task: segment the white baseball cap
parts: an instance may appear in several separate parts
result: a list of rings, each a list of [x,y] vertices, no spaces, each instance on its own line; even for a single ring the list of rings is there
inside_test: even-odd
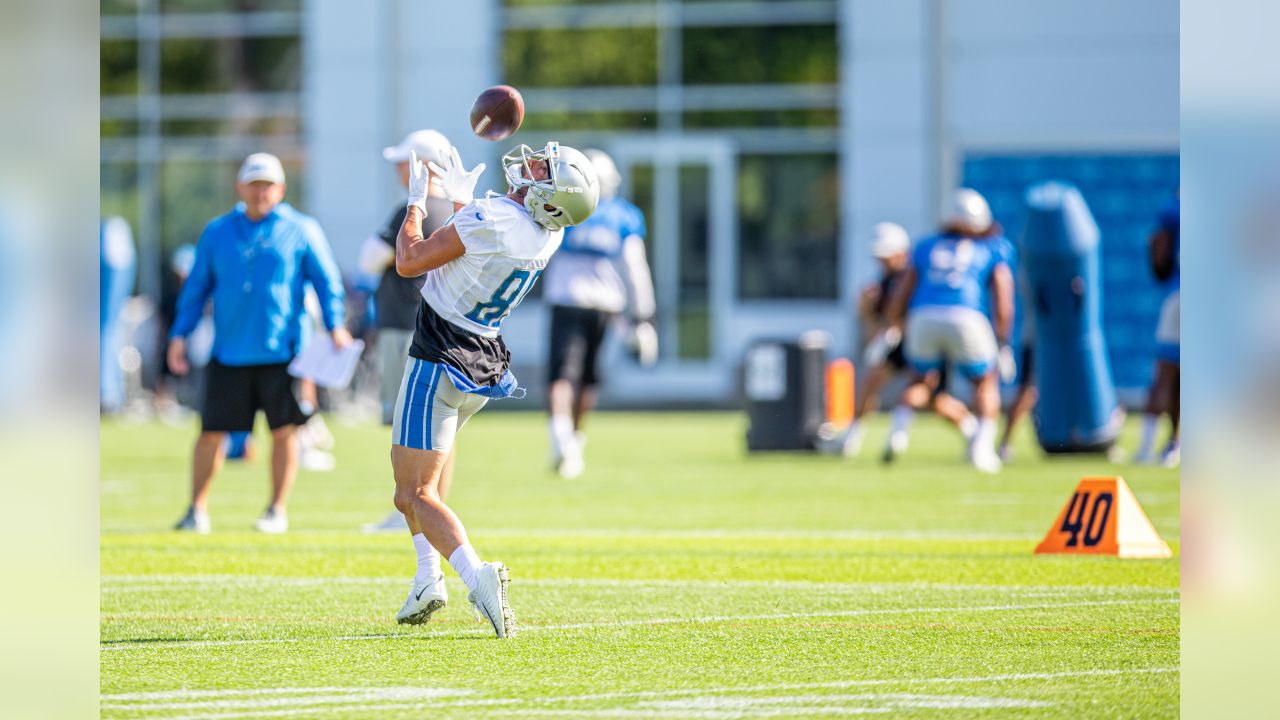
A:
[[[386,161],[394,163],[408,162],[415,151],[420,160],[425,163],[430,161],[442,166],[446,165],[451,146],[447,138],[441,133],[432,129],[424,129],[409,133],[399,144],[384,148],[382,155]]]
[[[883,259],[908,251],[910,247],[910,241],[908,233],[900,225],[890,222],[882,222],[875,225],[871,250],[874,257]]]
[[[245,184],[256,181],[267,181],[273,183],[285,183],[285,174],[280,160],[275,156],[268,153],[254,153],[247,157],[241,167],[238,174],[238,182]]]

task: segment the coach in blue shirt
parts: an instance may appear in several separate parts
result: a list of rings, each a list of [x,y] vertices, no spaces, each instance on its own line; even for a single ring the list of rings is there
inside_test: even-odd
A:
[[[212,298],[215,335],[201,414],[202,429],[194,450],[192,504],[175,529],[206,532],[211,528],[206,506],[210,484],[223,460],[225,434],[252,429],[257,410],[264,410],[272,435],[272,499],[257,529],[277,533],[287,530],[285,503],[297,471],[299,452],[295,429],[308,419],[296,398],[295,382],[286,367],[301,348],[306,284],[310,283],[316,291],[325,324],[338,348],[352,342],[344,324],[344,293],[341,277],[319,223],[283,202],[286,189],[284,170],[276,156],[259,152],[247,158],[239,171],[236,189],[241,201],[232,211],[209,222],[198,243],[194,265],[179,295],[168,351],[169,366],[179,375],[188,372],[185,339],[196,327],[207,301]]]

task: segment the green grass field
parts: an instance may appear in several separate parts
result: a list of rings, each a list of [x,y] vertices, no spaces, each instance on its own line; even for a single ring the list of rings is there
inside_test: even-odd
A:
[[[1179,571],[1177,561],[1035,556],[1031,552],[1084,474],[1123,474],[1176,554],[1179,536],[1177,471],[1106,464],[1100,459],[1041,460],[1026,436],[1017,460],[998,477],[981,476],[962,463],[960,440],[931,418],[920,421],[908,456],[887,469],[874,456],[886,427],[872,426],[863,457],[851,461],[801,454],[746,456],[741,416],[728,414],[601,414],[592,419],[587,475],[568,483],[547,472],[544,419],[537,414],[484,412],[461,433],[456,481],[451,499],[482,557],[507,563],[520,635],[504,643],[472,618],[463,586],[449,569],[450,605],[429,625],[411,629],[394,623],[414,568],[408,537],[359,533],[390,510],[389,435],[383,428],[331,426],[338,438],[336,472],[301,474],[291,505],[289,535],[264,537],[249,529],[267,500],[266,457],[227,467],[213,489],[211,536],[180,535],[167,530],[185,508],[192,428],[107,423],[102,427],[101,664],[103,718],[252,718],[591,717],[680,718],[831,717],[865,714],[934,718],[1177,717],[1179,692]]]

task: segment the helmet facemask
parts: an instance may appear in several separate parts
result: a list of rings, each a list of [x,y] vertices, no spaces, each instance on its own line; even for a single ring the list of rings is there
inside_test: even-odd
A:
[[[535,151],[527,145],[517,146],[503,156],[502,165],[508,184],[513,192],[524,191],[524,204],[536,222],[550,230],[557,230],[583,222],[594,210],[599,197],[599,186],[594,169],[583,154],[572,148],[561,148],[558,142],[549,141],[543,150]],[[545,162],[547,177],[535,180],[534,164],[540,161]]]

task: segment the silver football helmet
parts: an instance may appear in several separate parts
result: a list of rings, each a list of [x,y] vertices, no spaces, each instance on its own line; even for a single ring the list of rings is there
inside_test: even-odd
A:
[[[503,170],[512,192],[525,189],[524,204],[536,222],[551,230],[557,230],[584,222],[594,211],[600,198],[600,187],[596,172],[591,162],[582,152],[550,140],[543,149],[535,151],[527,145],[518,145],[502,157]],[[547,173],[545,178],[536,179],[532,164],[545,160]]]
[[[591,161],[599,179],[602,200],[616,196],[622,179],[616,165],[610,156],[602,150],[590,148],[583,152]]]
[[[991,210],[985,198],[978,192],[972,189],[962,187],[953,191],[943,212],[943,225],[977,235],[983,235],[991,229],[993,222]]]

